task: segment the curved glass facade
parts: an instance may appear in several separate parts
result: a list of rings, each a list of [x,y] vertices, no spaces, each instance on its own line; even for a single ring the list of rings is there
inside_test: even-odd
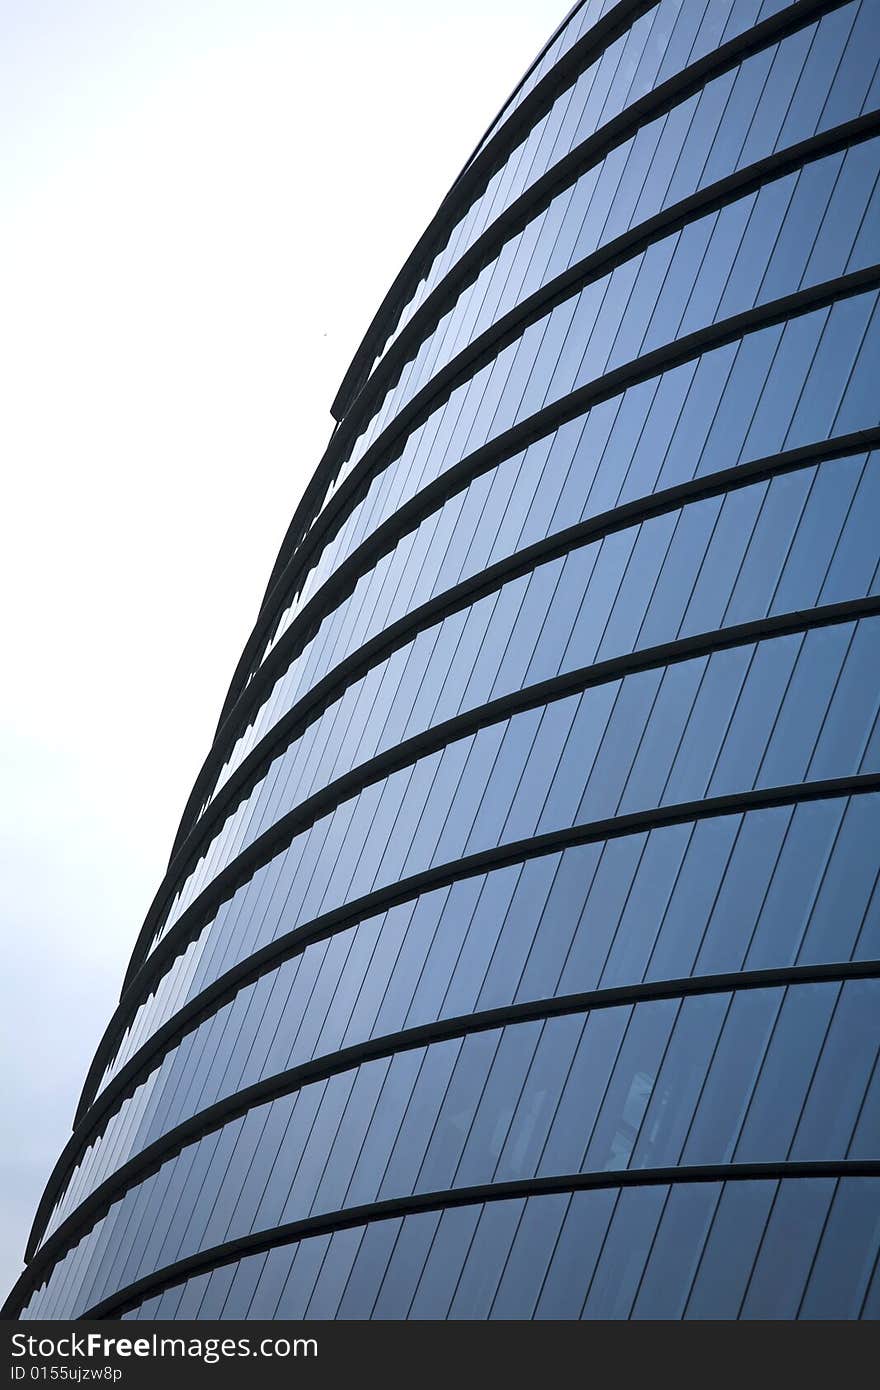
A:
[[[868,1318],[880,1313],[880,419],[880,8],[871,0],[586,0],[569,15],[478,146],[380,308],[337,397],[338,427],[294,517],[80,1103],[72,1137],[48,1183],[8,1314],[28,1318]]]

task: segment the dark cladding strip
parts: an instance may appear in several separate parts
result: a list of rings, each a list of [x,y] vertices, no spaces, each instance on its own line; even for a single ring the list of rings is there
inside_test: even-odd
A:
[[[433,399],[445,386],[469,375],[474,366],[473,353],[486,358],[521,332],[551,307],[569,296],[573,286],[592,280],[690,222],[697,215],[708,214],[774,180],[819,159],[873,137],[880,128],[880,110],[847,123],[751,165],[670,207],[586,257],[515,307],[447,365],[399,414],[369,452],[371,458],[389,434],[406,433],[423,408],[423,398]],[[358,577],[378,562],[390,547],[389,538],[398,539],[412,523],[412,517],[426,515],[423,498],[450,495],[450,469],[374,531],[328,578],[285,633],[284,651],[289,651],[294,640],[306,642],[324,616],[350,592]],[[172,860],[196,822],[212,771],[218,770],[264,685],[267,664],[274,672],[277,647],[255,670],[222,721],[185,807],[172,849]],[[285,568],[277,607],[282,604],[293,586],[293,572],[303,565],[303,555],[298,551]],[[264,637],[277,615],[274,604],[256,624]],[[459,490],[465,484],[458,467],[454,470]]]
[[[198,857],[211,835],[262,775],[276,755],[298,737],[357,679],[427,629],[534,568],[611,534],[668,513],[693,502],[707,500],[786,473],[873,448],[880,443],[880,429],[849,434],[701,476],[609,510],[556,533],[497,562],[415,608],[354,651],[312,687],[272,725],[225,782],[173,856],[151,908],[159,918],[177,885]],[[289,645],[282,639],[272,654],[281,653],[270,674],[269,687],[289,661]]]
[[[67,1175],[84,1144],[107,1118],[107,1112],[131,1090],[147,1061],[219,1007],[220,1003],[312,942],[328,937],[369,917],[430,891],[514,863],[522,863],[578,845],[617,838],[643,831],[771,807],[880,792],[880,772],[733,794],[595,821],[488,850],[422,872],[346,904],[284,934],[231,969],[157,1031],[149,1043],[110,1082],[92,1110],[85,1104],[75,1120],[76,1128],[54,1170],[41,1202],[28,1246],[29,1255],[34,1250]]]
[[[800,0],[795,4],[768,19],[671,79],[655,92],[628,108],[626,131],[632,135],[640,124],[674,105],[687,94],[703,85],[711,76],[719,76],[735,67],[748,56],[805,27],[821,16],[841,7],[849,0]],[[265,629],[268,614],[283,597],[281,586],[290,583],[287,574],[288,560],[304,539],[329,482],[336,475],[347,436],[343,428],[338,426],[292,519],[271,574],[255,627],[235,671],[218,723],[218,735],[228,713],[244,687]],[[541,180],[531,190],[532,199],[544,196],[550,187]],[[561,163],[553,168],[555,188],[563,167]],[[642,105],[650,98],[653,105]],[[581,157],[582,145],[576,153]],[[566,159],[574,160],[574,153]]]
[[[613,1170],[452,1189],[366,1205],[253,1234],[182,1260],[128,1286],[79,1315],[85,1319],[116,1317],[127,1308],[185,1278],[312,1235],[320,1235],[379,1220],[473,1204],[598,1189],[640,1187],[671,1184],[827,1178],[880,1177],[880,1160],[842,1160],[838,1161],[783,1161],[776,1163],[724,1164],[630,1170]]]
[[[511,1005],[445,1019],[368,1040],[268,1077],[204,1109],[170,1130],[117,1169],[79,1205],[36,1252],[28,1246],[29,1274],[34,1282],[55,1261],[129,1189],[142,1182],[187,1145],[219,1129],[256,1106],[281,1098],[312,1082],[323,1080],[366,1063],[435,1043],[506,1026],[651,1001],[766,988],[880,977],[880,959],[733,972],[594,990]]]
[[[561,425],[632,386],[693,359],[711,347],[721,347],[746,335],[830,305],[880,286],[880,268],[878,264],[772,301],[697,331],[629,362],[573,392],[506,431],[470,456],[467,465],[474,477],[490,469],[501,459],[520,450]],[[147,955],[161,916],[162,906],[154,899],[138,937],[123,982],[123,998]]]
[[[638,672],[665,667],[700,656],[762,640],[876,616],[880,613],[880,594],[816,608],[781,614],[671,641],[579,668],[510,693],[433,726],[357,765],[320,789],[278,818],[205,885],[143,961],[138,971],[125,988],[112,1023],[134,1012],[140,998],[150,991],[164,961],[177,952],[165,943],[177,943],[196,926],[206,921],[236,889],[301,833],[353,796],[394,773],[457,740],[518,714]]]

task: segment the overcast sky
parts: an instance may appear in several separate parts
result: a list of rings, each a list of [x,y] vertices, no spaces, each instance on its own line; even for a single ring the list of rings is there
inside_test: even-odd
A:
[[[0,1101],[6,1138],[0,1174],[0,1295],[15,1278],[36,1202],[66,1137],[86,1069],[116,1000],[130,950],[163,871],[186,796],[209,745],[223,698],[293,508],[330,435],[329,403],[380,299],[477,139],[567,7],[563,0],[0,0],[0,454],[3,476],[0,540],[4,625],[0,726],[3,972],[0,981]]]

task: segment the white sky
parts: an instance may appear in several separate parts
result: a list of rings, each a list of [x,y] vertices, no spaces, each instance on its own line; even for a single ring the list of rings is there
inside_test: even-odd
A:
[[[330,435],[330,401],[378,302],[481,133],[567,7],[564,0],[59,0],[0,0],[0,563],[4,626],[0,699],[2,977],[0,981],[0,1108],[7,1140],[0,1161],[0,1297],[18,1273],[24,1242],[43,1184],[65,1140],[86,1068],[113,1007],[132,944],[162,874],[186,796],[211,740],[223,697],[293,508]]]

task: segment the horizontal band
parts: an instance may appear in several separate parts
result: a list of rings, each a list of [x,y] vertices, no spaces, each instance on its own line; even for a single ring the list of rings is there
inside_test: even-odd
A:
[[[379,781],[462,738],[520,713],[549,704],[590,688],[640,672],[681,663],[686,660],[762,640],[880,615],[880,595],[870,596],[815,608],[776,615],[662,643],[575,669],[516,690],[432,726],[392,746],[328,782],[279,818],[228,865],[240,865],[252,848],[271,836],[271,843],[289,841],[350,798]],[[193,902],[192,907],[215,880],[211,879]]]
[[[217,999],[240,988],[246,976],[254,980],[307,945],[428,892],[515,863],[523,863],[582,844],[593,843],[675,825],[774,807],[880,792],[880,772],[731,794],[593,821],[485,850],[423,871],[362,896],[288,931],[235,966],[199,996],[199,1013],[203,1016],[215,1008]],[[180,1032],[181,1009],[108,1084],[114,1099],[125,1089],[132,1089],[132,1082],[151,1054],[146,1052],[155,1038],[157,1049]],[[82,1126],[90,1122],[92,1093],[84,1091],[75,1120],[75,1133],[69,1145],[81,1143]],[[100,1118],[111,1103],[102,1093],[97,1102]],[[112,1047],[109,1028],[98,1050]],[[109,1056],[91,1083],[96,1089]],[[193,1025],[199,1021],[194,1008],[190,1020]]]
[[[176,935],[183,922],[205,921],[241,882],[251,878],[257,869],[272,859],[296,837],[355,795],[450,744],[508,718],[636,673],[668,667],[700,656],[808,630],[875,617],[880,613],[880,596],[874,595],[817,608],[776,615],[671,641],[592,664],[516,690],[446,720],[392,746],[332,780],[277,819],[209,880],[143,961],[139,971],[124,989],[119,1008],[126,1011],[144,985],[137,986],[144,970],[152,981],[151,964],[163,943]]]
[[[128,1308],[184,1279],[309,1236],[326,1234],[375,1221],[482,1203],[605,1189],[741,1181],[777,1181],[795,1179],[877,1178],[880,1174],[880,1160],[843,1160],[833,1161],[782,1161],[775,1163],[737,1163],[656,1168],[608,1170],[443,1190],[368,1204],[280,1226],[270,1231],[256,1232],[179,1261],[127,1286],[78,1315],[82,1319],[117,1317]],[[16,1287],[1,1315],[10,1317],[12,1308],[20,1306]]]
[[[229,776],[174,853],[147,916],[157,924],[183,876],[231,810],[245,796],[281,750],[299,736],[353,683],[431,626],[464,609],[513,580],[550,561],[617,532],[667,514],[689,504],[724,495],[768,479],[875,447],[880,443],[880,428],[838,437],[701,476],[606,511],[519,550],[418,606],[350,653],[279,717]],[[272,669],[265,680],[269,689],[292,658],[289,651],[300,639],[292,624],[273,652]]]
[[[383,1035],[311,1060],[264,1079],[203,1109],[168,1131],[113,1172],[101,1185],[95,1188],[37,1251],[36,1218],[26,1254],[36,1277],[70,1247],[87,1225],[93,1225],[127,1190],[139,1184],[190,1143],[213,1132],[258,1106],[363,1064],[436,1043],[512,1025],[642,1003],[723,993],[880,977],[880,960],[865,960],[722,973],[593,990],[510,1005],[449,1018]],[[56,1179],[54,1171],[37,1215],[46,1223],[64,1178]],[[72,1162],[66,1148],[56,1168]],[[88,1143],[98,1136],[96,1131],[89,1132]]]

